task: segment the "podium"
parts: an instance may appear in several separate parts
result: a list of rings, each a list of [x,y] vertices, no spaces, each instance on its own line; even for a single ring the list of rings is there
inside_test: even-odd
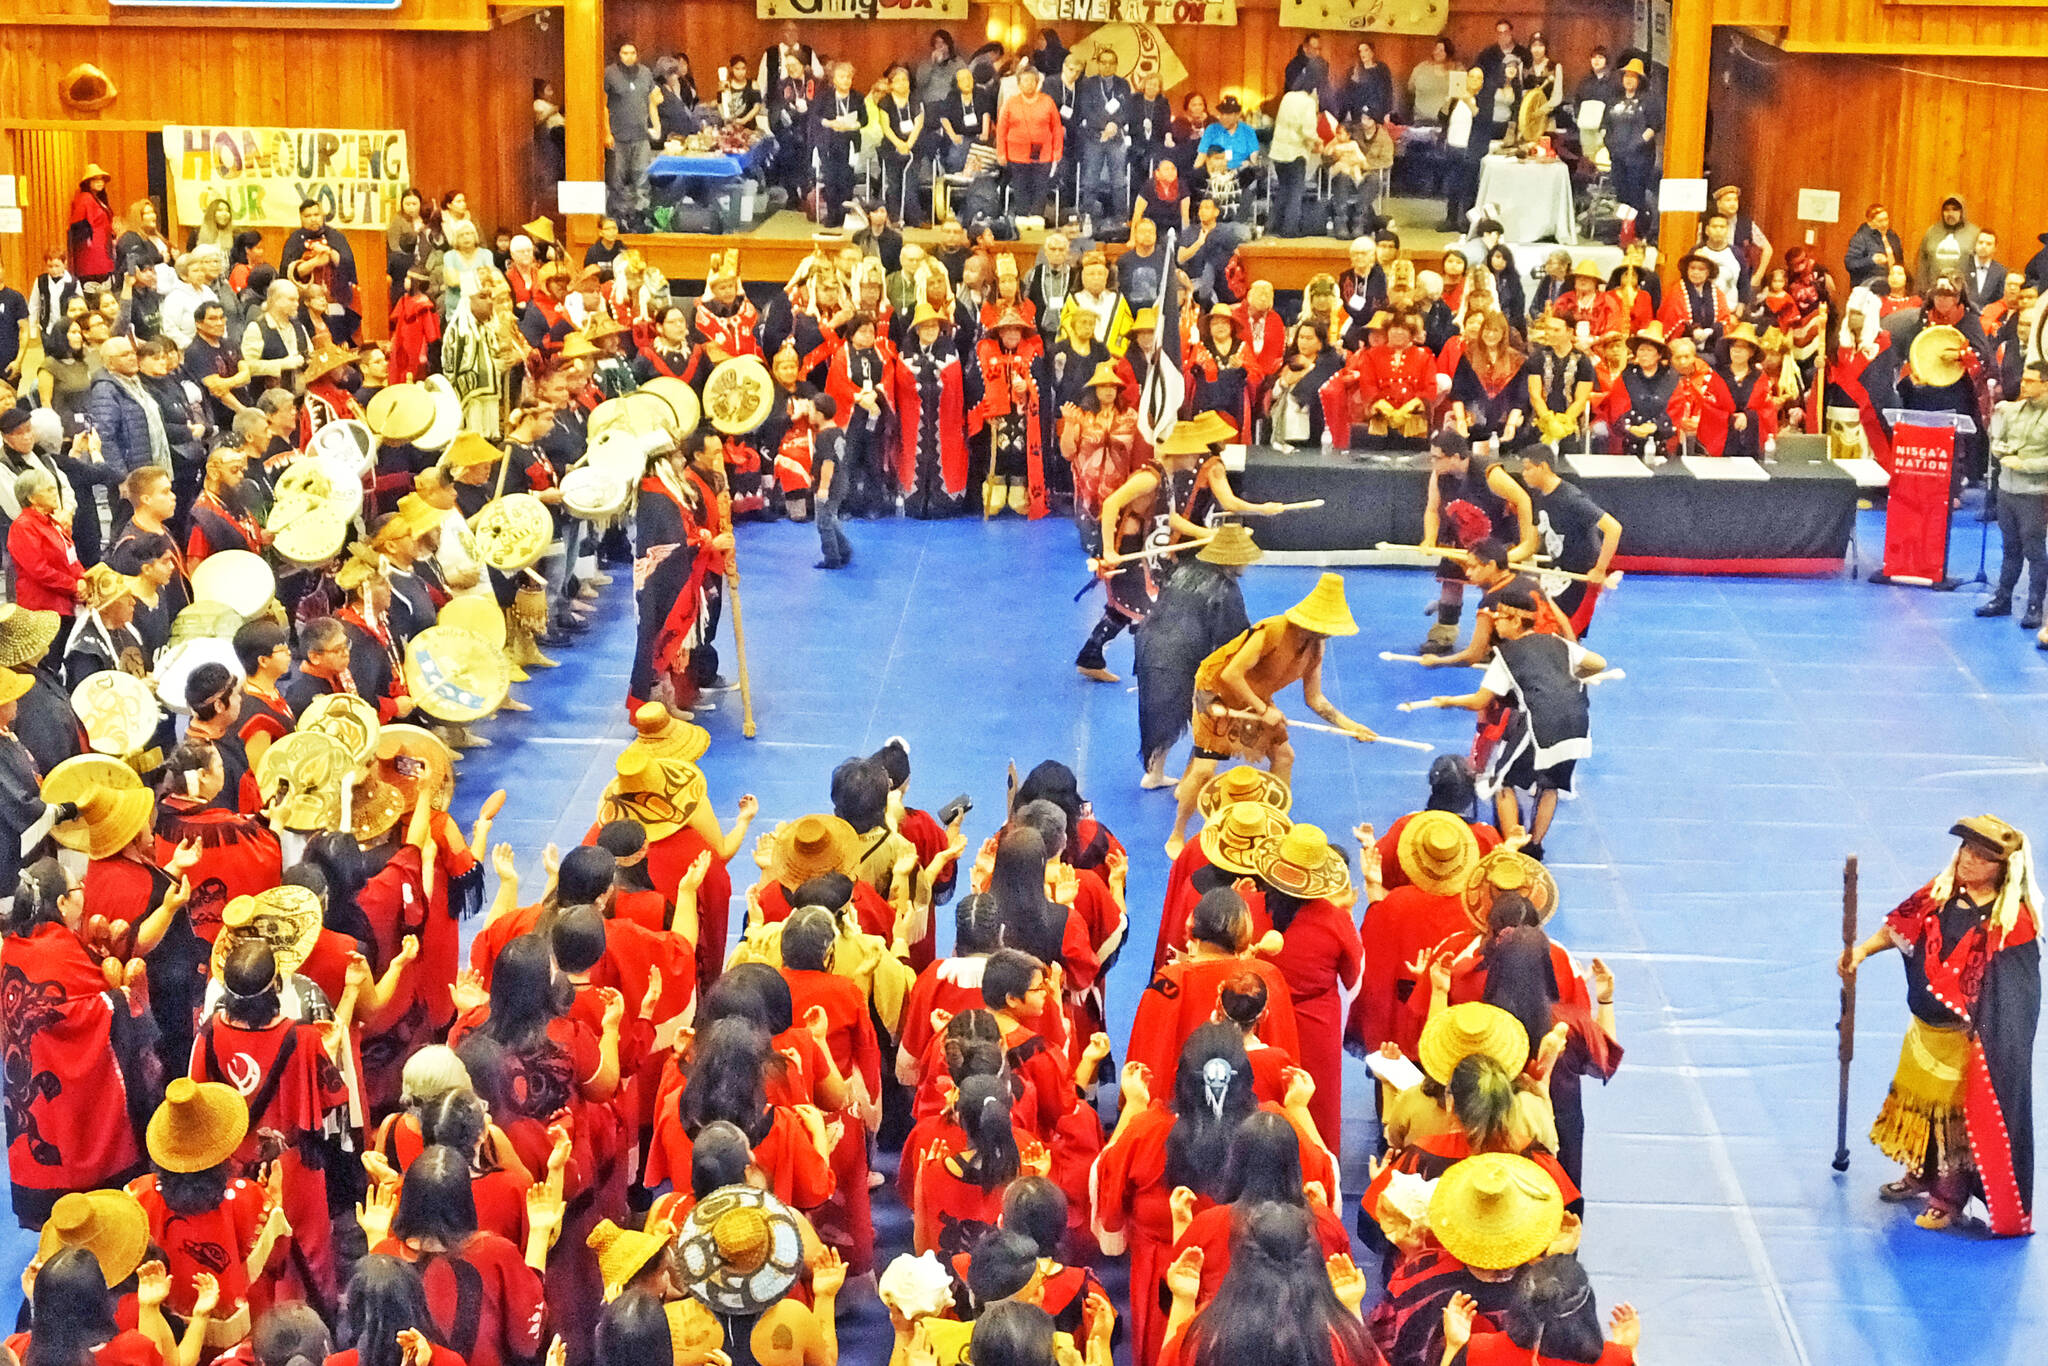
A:
[[[1975,420],[1967,414],[1888,409],[1882,414],[1893,429],[1894,457],[1887,510],[1882,570],[1869,578],[1872,583],[1896,583],[1946,589],[1954,586],[1947,575],[1955,436],[1977,431]]]

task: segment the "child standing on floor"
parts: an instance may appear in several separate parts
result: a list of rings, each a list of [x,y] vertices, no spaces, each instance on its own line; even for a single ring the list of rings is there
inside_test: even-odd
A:
[[[830,395],[818,394],[802,404],[811,410],[816,426],[812,464],[812,500],[822,557],[815,567],[830,570],[843,569],[851,560],[851,547],[841,527],[840,514],[848,481],[842,475],[845,431],[834,422],[838,407]]]

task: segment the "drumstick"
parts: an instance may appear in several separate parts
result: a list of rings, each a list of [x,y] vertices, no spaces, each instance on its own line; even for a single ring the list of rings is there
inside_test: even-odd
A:
[[[1308,500],[1281,504],[1270,512],[1258,507],[1244,508],[1240,515],[1275,515],[1279,513],[1297,510],[1310,510],[1324,507],[1326,500],[1319,498]]]
[[[1423,663],[1425,659],[1424,655],[1402,654],[1390,651],[1381,651],[1378,656],[1382,661],[1395,662]]]
[[[1579,680],[1586,685],[1593,685],[1608,681],[1619,681],[1626,678],[1625,671],[1618,667],[1606,669]]]
[[[1292,718],[1282,718],[1290,729],[1298,728],[1305,730],[1346,736],[1361,742],[1383,743],[1426,752],[1433,752],[1435,746],[1428,742],[1410,740],[1376,734],[1369,737],[1332,725],[1303,721]],[[1219,703],[1211,706],[1210,713],[1215,716],[1237,720],[1260,721],[1264,718],[1259,714],[1228,709]]]

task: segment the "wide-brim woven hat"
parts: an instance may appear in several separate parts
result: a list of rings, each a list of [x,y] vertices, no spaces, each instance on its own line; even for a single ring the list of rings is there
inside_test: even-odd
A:
[[[1291,809],[1291,793],[1287,782],[1267,771],[1247,765],[1238,765],[1218,774],[1205,785],[1198,796],[1197,807],[1204,819],[1213,818],[1217,812],[1236,802],[1256,802],[1285,814]]]
[[[32,689],[34,683],[30,676],[12,669],[0,669],[0,704],[15,702]]]
[[[1249,528],[1239,523],[1226,523],[1215,528],[1210,542],[1199,549],[1195,558],[1203,562],[1223,566],[1244,566],[1256,563],[1263,558],[1263,552],[1257,544]]]
[[[235,1153],[248,1133],[249,1118],[246,1104],[234,1087],[220,1083],[198,1082],[188,1077],[171,1080],[164,1099],[148,1123],[145,1140],[151,1160],[166,1170],[181,1173],[196,1173],[217,1166]]]
[[[642,826],[650,843],[665,838],[681,829],[705,795],[706,783],[701,771],[688,762],[658,758],[629,744],[616,761],[616,777],[607,787],[599,804],[599,821],[630,820]]]
[[[835,815],[813,814],[801,817],[777,832],[770,872],[775,881],[786,887],[795,887],[815,877],[834,872],[852,872],[860,849],[858,836],[849,823]]]
[[[1481,856],[1477,840],[1468,823],[1453,812],[1423,811],[1408,818],[1397,841],[1396,860],[1409,882],[1426,892],[1439,895],[1462,893]]]
[[[40,1233],[37,1262],[46,1262],[60,1251],[80,1247],[93,1255],[109,1288],[125,1282],[146,1257],[150,1239],[149,1217],[135,1196],[124,1190],[115,1189],[66,1194],[58,1200]]]
[[[77,799],[80,821],[84,827],[83,852],[92,860],[106,859],[126,848],[150,825],[154,811],[154,796],[147,788],[137,787],[122,789],[94,787]]]
[[[61,626],[60,616],[52,611],[25,609],[14,603],[0,604],[0,667],[17,668],[38,662],[47,654]]]
[[[657,758],[693,762],[707,752],[710,742],[709,732],[703,727],[679,720],[660,702],[647,702],[636,710],[632,719],[637,734],[628,748],[638,748]]]
[[[1541,863],[1527,854],[1507,849],[1495,849],[1479,860],[1467,878],[1463,894],[1468,915],[1474,927],[1485,931],[1495,895],[1504,891],[1514,891],[1527,898],[1538,914],[1539,923],[1547,922],[1559,905],[1559,895],[1556,880]]]
[[[1271,888],[1303,900],[1326,898],[1340,893],[1349,887],[1348,862],[1342,851],[1332,845],[1324,831],[1313,824],[1299,823],[1262,841],[1251,854],[1254,873]]]
[[[1470,1268],[1493,1271],[1508,1271],[1542,1256],[1556,1239],[1562,1227],[1565,1203],[1554,1179],[1542,1166],[1518,1154],[1489,1153],[1472,1156],[1453,1165],[1438,1181],[1429,1203],[1429,1226],[1446,1251]]]
[[[741,1317],[755,1316],[779,1301],[795,1283],[804,1263],[801,1225],[793,1211],[770,1193],[743,1185],[730,1185],[711,1192],[696,1205],[676,1238],[673,1269],[691,1294],[716,1312]]]
[[[1483,1002],[1464,1002],[1439,1011],[1430,1018],[1421,1035],[1418,1047],[1419,1061],[1429,1078],[1446,1085],[1457,1065],[1469,1056],[1480,1055],[1493,1059],[1512,1078],[1520,1075],[1529,1060],[1529,1041],[1527,1032],[1517,1018],[1499,1007]]]
[[[1284,834],[1292,827],[1288,817],[1272,807],[1255,801],[1243,801],[1226,806],[1215,816],[1206,821],[1198,837],[1204,858],[1213,866],[1229,873],[1248,875],[1254,872],[1253,856],[1258,847],[1267,840]]]
[[[1285,620],[1303,629],[1322,636],[1347,636],[1357,634],[1359,629],[1346,601],[1342,577],[1334,573],[1323,573],[1308,596],[1285,612]]]

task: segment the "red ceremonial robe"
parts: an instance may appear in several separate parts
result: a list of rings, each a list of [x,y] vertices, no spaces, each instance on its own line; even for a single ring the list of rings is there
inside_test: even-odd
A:
[[[1973,924],[1952,946],[1944,943],[1943,904],[1935,899],[1932,882],[1910,896],[1886,917],[1885,925],[1896,945],[1909,956],[1908,973],[1923,976],[1928,993],[1970,1032],[1964,1107],[1978,1190],[1988,1210],[1990,1232],[1999,1237],[2031,1234],[2033,1181],[2032,1052],[2040,1005],[2040,948],[2037,912],[2023,903],[2013,926],[2004,929],[1989,920]]]
[[[998,338],[990,335],[979,342],[977,352],[984,396],[968,414],[968,434],[979,434],[992,418],[1015,417],[1023,419],[1029,518],[1043,518],[1048,508],[1043,454],[1039,380],[1036,372],[1037,340],[1034,336],[1016,351],[1004,351]]]
[[[907,497],[937,511],[932,494],[959,500],[965,493],[967,476],[966,419],[961,364],[943,337],[932,352],[914,347],[891,371],[894,381],[893,401],[898,415],[898,438],[895,469],[899,489]]]
[[[327,1155],[326,1145],[347,1130],[348,1091],[341,1074],[323,1050],[324,1025],[283,1021],[250,1030],[217,1015],[202,1024],[192,1053],[192,1079],[231,1084],[250,1106],[249,1131],[236,1155],[246,1167],[258,1160],[263,1142],[260,1130],[274,1130],[284,1138],[282,1206],[294,1232],[278,1287],[283,1298],[303,1298],[322,1310],[334,1307],[340,1286],[323,1167],[308,1162],[308,1154]]]
[[[143,1096],[145,1015],[132,1014],[123,994],[108,989],[100,966],[73,932],[59,924],[45,924],[27,934],[0,938],[0,1059],[5,1065],[8,1154],[15,1212],[26,1227],[39,1227],[61,1195],[119,1184],[144,1164],[140,1133],[151,1102]]]
[[[1128,1061],[1143,1063],[1151,1070],[1154,1094],[1170,1095],[1181,1048],[1195,1029],[1210,1021],[1225,981],[1241,972],[1250,972],[1267,982],[1269,1007],[1256,1032],[1261,1039],[1297,1058],[1301,1052],[1291,990],[1278,966],[1258,957],[1187,958],[1164,965],[1140,997],[1127,1055]]]

